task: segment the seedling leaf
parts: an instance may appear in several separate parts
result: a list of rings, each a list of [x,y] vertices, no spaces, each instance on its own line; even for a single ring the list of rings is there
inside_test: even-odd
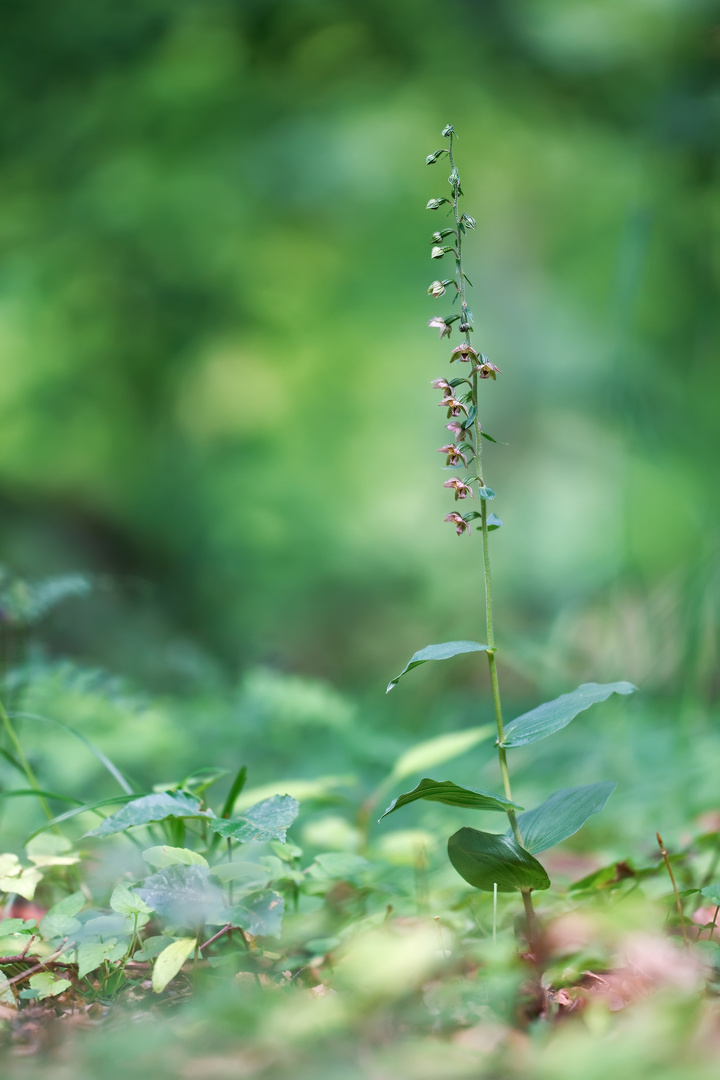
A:
[[[170,817],[182,818],[191,817],[208,817],[210,812],[201,810],[201,801],[194,796],[181,791],[172,793],[164,792],[143,796],[128,803],[118,811],[108,817],[97,827],[84,835],[90,837],[103,837],[124,831],[128,828],[160,821]]]

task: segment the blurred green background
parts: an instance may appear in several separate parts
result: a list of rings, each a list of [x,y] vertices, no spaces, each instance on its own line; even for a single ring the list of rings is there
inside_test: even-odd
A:
[[[31,631],[5,620],[3,661],[45,709],[91,731],[149,779],[255,746],[256,780],[345,767],[330,732],[344,725],[353,755],[382,758],[409,739],[490,719],[468,696],[485,679],[473,665],[441,665],[386,701],[383,688],[416,648],[448,638],[483,638],[478,537],[458,539],[441,517],[452,508],[435,448],[446,438],[431,379],[446,374],[449,349],[425,323],[448,306],[425,295],[439,267],[429,260],[429,236],[445,219],[424,209],[428,197],[445,193],[446,165],[424,166],[444,124],[455,124],[466,207],[479,224],[466,246],[476,342],[504,372],[483,388],[485,429],[509,445],[486,448],[486,472],[504,528],[492,538],[502,677],[512,709],[589,680],[630,679],[660,703],[665,727],[686,715],[705,725],[717,696],[719,330],[720,13],[706,0],[368,0],[63,0],[5,0],[0,46],[0,562],[28,580],[77,570],[92,576],[93,593],[66,601]]]

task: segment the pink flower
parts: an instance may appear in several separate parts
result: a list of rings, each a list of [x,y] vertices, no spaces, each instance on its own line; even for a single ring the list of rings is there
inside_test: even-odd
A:
[[[439,316],[435,316],[428,322],[428,326],[432,328],[438,328],[440,331],[440,339],[451,334],[451,326],[445,322],[443,318]]]
[[[496,373],[502,373],[500,369],[495,365],[489,362],[487,358],[483,356],[482,361],[474,370],[478,375],[482,379],[492,378],[494,381],[496,378]]]
[[[448,488],[453,488],[455,492],[455,500],[464,499],[469,496],[473,498],[473,492],[471,487],[456,477],[453,477],[443,484],[443,487]]]
[[[448,418],[452,417],[456,417],[460,415],[461,411],[464,411],[467,417],[469,414],[466,405],[454,398],[451,393],[447,393],[446,397],[438,404],[442,407],[447,407],[448,411],[447,414]]]
[[[459,536],[467,531],[468,535],[471,535],[470,526],[458,512],[452,512],[444,517],[444,521],[452,522],[456,527],[456,531]]]
[[[464,426],[459,420],[455,420],[445,426],[446,428],[451,431],[456,438],[460,441],[470,441],[472,430],[470,426]]]
[[[473,360],[478,358],[478,354],[474,348],[469,343],[463,342],[452,351],[450,359],[450,364],[456,360],[469,361],[472,356]]]
[[[456,466],[461,460],[467,468],[468,463],[467,456],[455,444],[448,444],[437,449],[437,451],[446,455],[446,464],[449,466]]]
[[[452,396],[453,389],[447,381],[441,377],[432,381],[431,386],[436,389],[442,389],[446,396]]]

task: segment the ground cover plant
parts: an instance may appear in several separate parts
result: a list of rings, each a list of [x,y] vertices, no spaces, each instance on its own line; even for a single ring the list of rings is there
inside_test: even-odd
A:
[[[427,208],[452,222],[432,235],[432,260],[455,260],[455,276],[431,283],[433,300],[452,293],[457,311],[429,320],[444,342],[457,328],[462,339],[450,356],[466,374],[436,381],[453,439],[439,448],[453,474],[444,484],[462,506],[445,517],[460,536],[461,559],[481,562],[485,594],[485,643],[462,639],[419,649],[389,687],[428,661],[472,662],[474,653],[486,658],[494,724],[458,727],[388,750],[380,725],[358,731],[352,711],[328,696],[330,723],[312,740],[303,729],[292,753],[309,765],[300,783],[266,775],[260,785],[234,745],[216,767],[203,765],[168,781],[162,760],[152,762],[153,778],[141,782],[64,719],[26,709],[46,673],[31,666],[7,672],[4,698],[18,703],[0,710],[5,805],[30,800],[46,819],[29,829],[23,844],[0,854],[0,1015],[9,1077],[52,1069],[53,1076],[123,1075],[130,1068],[140,1076],[446,1076],[605,1076],[609,1067],[639,1076],[711,1075],[720,1017],[717,1009],[720,819],[701,820],[671,853],[641,814],[635,815],[643,838],[629,851],[620,837],[628,803],[586,848],[578,831],[606,805],[615,779],[569,785],[585,757],[610,770],[616,745],[623,760],[639,761],[654,733],[654,717],[629,706],[629,682],[586,683],[506,722],[501,707],[489,547],[502,536],[482,464],[482,403],[481,389],[494,387],[499,370],[473,343],[461,246],[476,222],[459,208],[462,188],[454,157],[455,130],[448,126],[428,165],[450,164],[450,195],[432,198]],[[66,790],[52,759],[43,761],[33,723],[52,726],[93,758],[114,787],[90,799]],[[70,595],[92,596],[86,580],[28,585],[15,581],[6,592],[3,609],[24,626]],[[593,740],[581,738],[574,763],[550,750],[536,765],[525,749],[567,728],[581,713]],[[377,743],[359,777],[313,773],[318,741],[332,741],[343,765],[358,759],[368,732]],[[493,738],[504,794],[488,789]],[[425,774],[454,760],[459,780],[433,780]],[[421,827],[387,830],[404,808]],[[511,787],[509,753],[518,750],[520,782]],[[696,744],[702,768],[712,760],[710,740]],[[260,748],[275,720],[283,739],[282,721],[271,717],[257,736]],[[598,720],[585,710],[604,701],[610,718]],[[470,598],[462,620],[478,622],[478,604]],[[451,831],[446,857],[436,839],[445,826]],[[499,813],[508,817],[508,832],[491,831]],[[552,849],[574,837],[569,853]],[[480,509],[460,513],[472,498]],[[467,778],[482,773],[482,788]]]

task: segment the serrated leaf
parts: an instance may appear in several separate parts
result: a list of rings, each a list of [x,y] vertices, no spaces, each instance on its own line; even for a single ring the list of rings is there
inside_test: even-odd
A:
[[[201,801],[193,795],[179,791],[174,793],[164,792],[143,796],[128,803],[115,813],[106,818],[98,827],[83,835],[90,837],[104,837],[123,831],[128,828],[145,825],[172,817],[180,818],[193,817],[207,818],[210,812],[201,810]]]
[[[148,877],[135,890],[151,909],[168,920],[172,925],[182,927],[198,927],[225,907],[224,897],[218,885],[210,880],[210,870],[203,866],[173,864]]]
[[[550,881],[542,865],[513,838],[479,831],[466,826],[451,836],[448,842],[448,854],[453,867],[468,883],[481,890],[492,892],[496,883],[499,892],[510,892],[523,889],[548,889]]]
[[[161,868],[175,864],[208,866],[207,860],[201,855],[190,849],[173,847],[164,845],[149,848],[143,851],[143,857],[148,864],[157,868]]]
[[[208,823],[215,832],[222,836],[231,838],[239,842],[280,840],[284,842],[287,830],[296,818],[299,811],[299,803],[291,795],[275,795],[270,798],[257,803],[246,810],[240,816],[230,819],[212,819]]]
[[[545,703],[513,720],[506,726],[502,746],[506,748],[527,745],[538,741],[565,727],[580,713],[596,703],[602,702],[614,693],[625,695],[635,692],[637,688],[629,682],[617,682],[608,684],[599,684],[593,683],[583,684],[574,691],[549,702]]]
[[[194,952],[196,945],[196,938],[180,938],[169,945],[158,955],[153,968],[152,981],[152,990],[156,993],[162,993],[171,980],[179,973],[185,960]]]
[[[114,890],[110,899],[110,906],[112,910],[123,916],[148,915],[152,913],[152,909],[143,901],[139,895],[126,884],[122,882]]]
[[[37,996],[38,1000],[42,1000],[49,997],[59,995],[72,986],[72,983],[67,979],[59,978],[50,972],[41,972],[30,977],[29,984],[32,990],[38,991]]]
[[[489,738],[496,730],[495,725],[484,725],[461,731],[449,733],[421,742],[403,753],[396,762],[391,775],[392,781],[398,781],[413,774],[443,764],[447,761],[466,752],[485,739]]]
[[[523,809],[505,798],[474,789],[462,787],[451,781],[440,781],[424,778],[413,791],[397,796],[383,814],[380,820],[389,814],[414,801],[421,799],[440,802],[449,805],[473,809],[506,812],[507,808]]]
[[[233,907],[226,920],[254,937],[278,937],[281,931],[284,908],[284,899],[280,894],[272,890],[264,890],[249,895]]]
[[[453,641],[428,646],[416,652],[400,674],[389,682],[386,692],[390,692],[403,676],[414,668],[432,660],[441,660],[448,659],[461,654],[472,652],[486,651],[489,646],[471,641]]]
[[[525,849],[532,853],[538,853],[559,843],[579,830],[589,817],[601,811],[616,786],[615,782],[600,782],[557,791],[538,807],[519,815],[517,820]]]

